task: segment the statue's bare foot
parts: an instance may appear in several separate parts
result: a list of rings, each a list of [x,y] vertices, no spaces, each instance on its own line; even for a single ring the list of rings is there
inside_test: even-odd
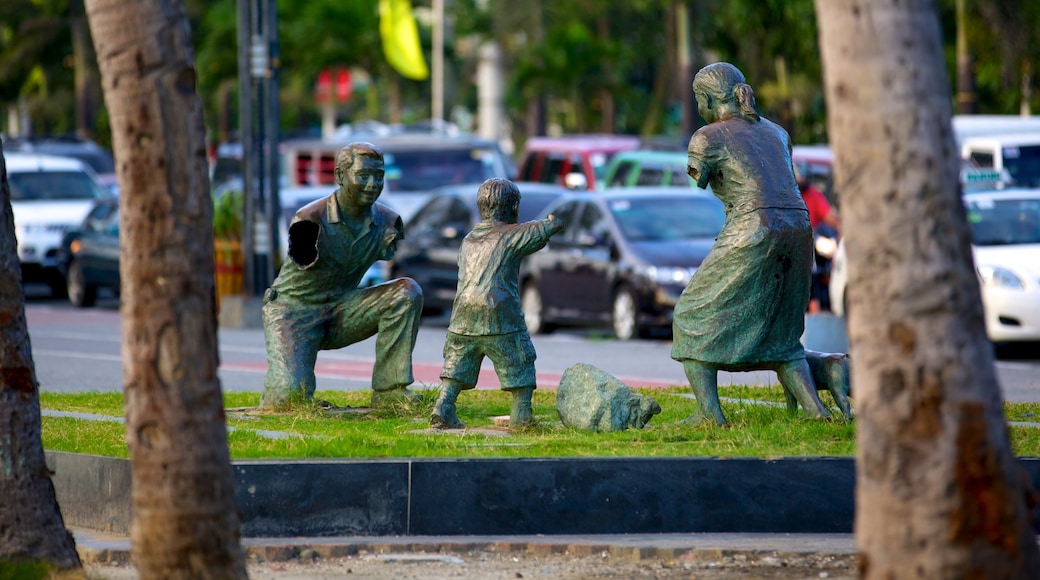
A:
[[[394,389],[373,391],[372,395],[371,404],[371,408],[384,408],[396,405],[409,405],[414,404],[420,401],[421,396],[409,390],[405,387],[400,387]]]
[[[434,408],[430,420],[431,427],[438,429],[463,429],[467,425],[458,418],[455,405],[447,403],[438,403]]]

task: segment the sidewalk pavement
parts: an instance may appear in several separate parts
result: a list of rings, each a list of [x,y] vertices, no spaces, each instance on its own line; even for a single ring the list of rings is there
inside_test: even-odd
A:
[[[242,544],[249,558],[259,561],[282,562],[302,557],[339,558],[361,554],[458,553],[476,551],[527,553],[538,555],[562,554],[591,555],[607,552],[613,557],[634,561],[675,558],[685,556],[708,561],[741,555],[753,558],[768,556],[843,555],[856,554],[853,534],[767,534],[745,533],[696,533],[688,534],[539,535],[477,536],[445,536],[242,538]],[[81,528],[71,528],[83,564],[129,564],[130,538]]]

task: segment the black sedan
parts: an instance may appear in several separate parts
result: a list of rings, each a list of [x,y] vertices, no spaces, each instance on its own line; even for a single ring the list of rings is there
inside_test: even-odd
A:
[[[463,238],[480,220],[475,199],[480,183],[447,186],[437,189],[425,203],[414,213],[405,226],[405,239],[399,242],[397,251],[390,267],[390,278],[407,276],[419,283],[424,293],[424,309],[427,314],[437,314],[452,307],[458,284],[458,254]],[[521,182],[517,184],[521,194],[519,222],[532,220],[550,203],[572,192],[564,187],[550,184]]]
[[[725,217],[722,203],[712,195],[685,187],[677,188],[626,188],[579,195],[560,200],[544,210],[567,224],[565,230],[553,237],[546,248],[528,257],[521,272],[522,303],[528,328],[531,333],[545,333],[559,325],[612,326],[618,338],[625,340],[647,336],[654,330],[670,328],[673,309],[680,294],[711,248],[723,225]]]
[[[109,199],[100,202],[92,208],[79,229],[66,233],[61,245],[60,265],[65,275],[69,299],[76,307],[91,307],[96,301],[100,289],[110,290],[117,296],[120,284],[119,265],[119,212],[118,199]]]

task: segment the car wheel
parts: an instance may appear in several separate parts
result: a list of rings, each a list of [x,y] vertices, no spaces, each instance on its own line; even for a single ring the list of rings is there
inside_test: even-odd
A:
[[[540,292],[535,284],[530,283],[524,286],[522,294],[522,308],[526,325],[530,334],[544,334],[552,332],[553,326],[545,321],[543,301]]]
[[[82,269],[77,261],[74,260],[69,263],[66,285],[68,297],[71,303],[79,308],[93,306],[96,301],[96,287],[86,283]]]
[[[631,290],[625,287],[620,287],[615,296],[612,311],[613,328],[618,339],[623,340],[630,340],[643,334],[637,323],[638,313],[637,302]]]

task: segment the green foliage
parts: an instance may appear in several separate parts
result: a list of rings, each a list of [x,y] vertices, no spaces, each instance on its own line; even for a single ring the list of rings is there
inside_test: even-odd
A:
[[[42,561],[18,562],[9,562],[4,560],[0,560],[0,580],[40,580],[52,578],[53,568],[49,563]]]
[[[535,428],[514,433],[494,425],[494,418],[509,415],[511,397],[500,390],[466,391],[459,396],[459,417],[469,425],[469,431],[430,432],[427,421],[437,392],[421,391],[422,401],[411,409],[365,412],[371,394],[367,391],[319,392],[316,397],[339,407],[331,412],[315,406],[301,406],[288,413],[277,414],[258,412],[258,393],[227,393],[225,397],[231,454],[234,459],[273,458],[446,457],[523,457],[746,456],[750,457],[851,456],[855,454],[855,424],[837,418],[828,423],[788,415],[780,387],[722,387],[723,405],[731,425],[725,428],[708,425],[693,427],[677,424],[694,411],[695,402],[688,396],[688,388],[639,389],[659,401],[664,410],[645,429],[610,433],[589,433],[563,427],[556,416],[554,391],[536,390],[533,407],[539,423]],[[120,423],[43,417],[43,440],[46,449],[126,457],[124,426]],[[123,410],[121,394],[42,394],[42,408],[122,417]],[[1040,456],[1040,428],[1011,427],[1013,450],[1019,456]],[[1040,404],[1006,404],[1008,420],[1037,421]],[[271,438],[265,432],[289,433],[289,438]]]
[[[242,236],[244,211],[243,193],[239,190],[233,190],[225,193],[214,200],[213,234],[215,239],[240,240]]]
[[[694,68],[719,59],[739,65],[755,89],[760,112],[784,125],[797,143],[826,141],[825,109],[814,0],[629,0],[625,2],[566,0],[519,2],[503,0],[455,0],[447,4],[450,18],[446,48],[447,111],[457,104],[475,110],[477,47],[490,38],[501,43],[507,77],[506,106],[515,135],[522,140],[529,107],[539,99],[547,101],[552,122],[565,132],[594,131],[612,125],[618,133],[675,133],[687,85],[677,70],[674,33],[679,5],[688,7]],[[316,0],[305,3],[278,1],[282,131],[316,128],[320,114],[312,96],[318,70],[354,66],[372,77],[367,88],[355,87],[355,96],[337,110],[341,121],[370,117],[389,122],[388,98],[396,84],[405,121],[428,117],[431,83],[402,80],[384,62],[378,31],[377,3]],[[0,4],[0,109],[8,108],[22,95],[37,133],[72,131],[74,127],[74,67],[69,17],[77,0],[7,0]],[[1023,94],[1021,78],[1031,78],[1033,109],[1040,105],[1039,72],[1031,69],[1040,56],[1040,3],[1027,0],[966,2],[968,42],[974,58],[980,113],[1018,114]],[[237,12],[235,0],[185,0],[196,50],[199,90],[208,124],[223,137],[237,125]],[[938,1],[952,98],[956,72],[954,0]],[[420,18],[420,37],[429,51],[431,28]],[[97,141],[108,142],[105,125],[99,120]],[[417,9],[428,9],[427,2],[412,2]]]

